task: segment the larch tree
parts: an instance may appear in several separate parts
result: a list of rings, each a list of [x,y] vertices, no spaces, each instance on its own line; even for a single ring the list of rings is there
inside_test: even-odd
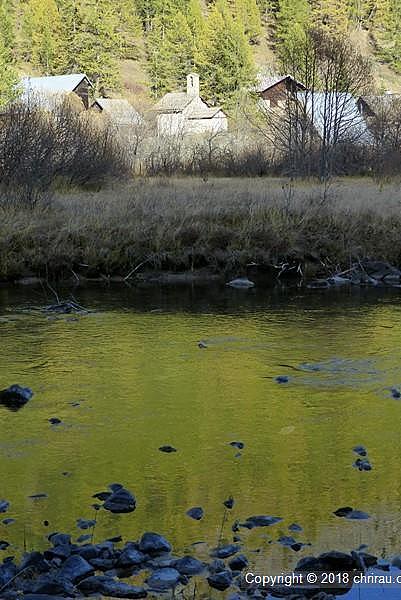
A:
[[[60,62],[62,27],[60,15],[55,0],[29,0],[24,8],[22,27],[22,52],[24,59],[31,63],[35,67],[41,69],[44,73],[49,74],[56,72]]]
[[[166,23],[161,16],[155,18],[152,28],[147,37],[147,48],[149,64],[149,73],[151,78],[153,94],[157,97],[166,92],[181,88],[184,84],[187,75],[193,68],[194,44],[194,37],[185,15],[181,11],[177,11]]]
[[[18,81],[15,70],[10,62],[10,49],[7,45],[3,35],[0,35],[0,108],[18,96],[17,81]]]
[[[256,0],[235,0],[233,5],[235,18],[243,25],[245,34],[251,43],[257,43],[262,33],[261,14],[260,9],[257,4]]]
[[[243,25],[234,18],[226,0],[219,0],[212,8],[207,19],[204,33],[198,43],[195,55],[195,66],[201,77],[201,86],[204,97],[209,100],[221,104],[228,105],[244,86],[250,85],[254,80],[255,73],[253,60],[248,40],[244,32]]]
[[[118,21],[118,16],[114,5],[107,0],[62,0],[61,11],[63,22],[63,28],[66,33],[64,44],[62,70],[84,72],[95,84],[96,88],[114,88],[118,86],[119,80],[117,65],[116,61],[120,55],[120,41],[117,33]]]

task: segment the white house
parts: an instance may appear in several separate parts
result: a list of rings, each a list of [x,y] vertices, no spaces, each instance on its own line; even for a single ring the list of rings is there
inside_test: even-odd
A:
[[[302,108],[302,111],[317,135],[324,140],[326,144],[331,145],[338,143],[349,142],[356,144],[368,144],[372,142],[372,137],[364,117],[360,112],[357,101],[350,93],[336,92],[297,92],[297,100]]]
[[[227,131],[228,127],[228,119],[221,107],[211,107],[202,100],[200,96],[199,75],[192,73],[187,76],[187,91],[168,93],[153,107],[157,114],[157,129],[159,135],[169,135],[210,134]]]
[[[52,110],[62,103],[69,95],[74,98],[81,101],[84,109],[89,109],[89,98],[90,90],[93,86],[88,78],[84,73],[54,76],[36,77],[23,77],[19,84],[20,101],[27,103],[35,103],[47,110]]]

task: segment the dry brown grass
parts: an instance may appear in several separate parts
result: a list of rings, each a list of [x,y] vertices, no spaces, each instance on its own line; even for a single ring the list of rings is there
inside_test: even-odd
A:
[[[70,278],[73,271],[81,276],[100,276],[125,275],[136,265],[146,260],[146,268],[182,270],[207,266],[216,271],[239,271],[248,261],[270,264],[289,257],[301,262],[311,256],[330,261],[332,265],[345,266],[351,258],[367,256],[385,259],[397,264],[401,263],[401,200],[400,185],[395,183],[379,186],[369,180],[346,180],[334,182],[326,192],[317,184],[303,181],[292,185],[280,179],[184,179],[139,179],[125,185],[115,185],[96,193],[78,191],[58,195],[47,207],[37,207],[31,211],[12,208],[0,208],[0,279],[12,279],[29,274]]]

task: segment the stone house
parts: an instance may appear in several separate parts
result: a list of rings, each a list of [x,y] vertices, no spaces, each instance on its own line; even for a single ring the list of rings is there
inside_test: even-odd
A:
[[[174,92],[168,93],[155,105],[154,110],[156,112],[157,130],[159,135],[193,135],[204,134],[204,135],[227,131],[228,127],[228,118],[220,106],[211,107],[201,99],[200,94],[199,76],[193,72],[187,76],[187,88],[186,92]]]
[[[125,99],[97,98],[92,104],[90,109],[100,114],[112,124],[119,128],[127,128],[136,126],[143,123],[143,118],[133,106]]]

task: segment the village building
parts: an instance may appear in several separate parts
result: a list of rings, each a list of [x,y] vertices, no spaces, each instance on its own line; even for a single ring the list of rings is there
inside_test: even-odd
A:
[[[360,113],[357,100],[350,93],[342,92],[300,92],[297,96],[299,118],[306,118],[312,131],[328,145],[340,143],[367,144],[372,143],[372,136],[369,130],[365,117]]]
[[[400,115],[401,101],[401,94],[395,94],[387,91],[384,95],[366,95],[359,98],[357,103],[360,114],[364,116],[367,119],[377,118],[395,111]]]
[[[306,87],[290,75],[278,76],[271,77],[259,74],[257,77],[257,84],[253,91],[256,92],[263,102],[266,108],[273,108],[282,106],[289,96],[296,96],[297,93],[306,91]]]
[[[212,107],[202,100],[200,93],[199,76],[193,73],[188,75],[187,80],[187,88],[186,92],[174,92],[168,93],[155,105],[154,109],[157,115],[157,130],[159,135],[179,135],[202,134],[212,134],[227,131],[228,127],[228,118],[220,106]]]
[[[100,114],[112,124],[119,128],[127,128],[136,126],[143,123],[143,118],[135,108],[125,99],[96,98],[91,107],[92,110]]]
[[[88,78],[85,74],[75,74],[39,77],[24,77],[21,81],[19,86],[21,92],[20,101],[27,103],[35,103],[45,110],[51,110],[62,104],[68,97],[73,101],[78,100],[77,108],[81,107],[84,110],[88,110],[90,103],[90,92],[93,86]]]

